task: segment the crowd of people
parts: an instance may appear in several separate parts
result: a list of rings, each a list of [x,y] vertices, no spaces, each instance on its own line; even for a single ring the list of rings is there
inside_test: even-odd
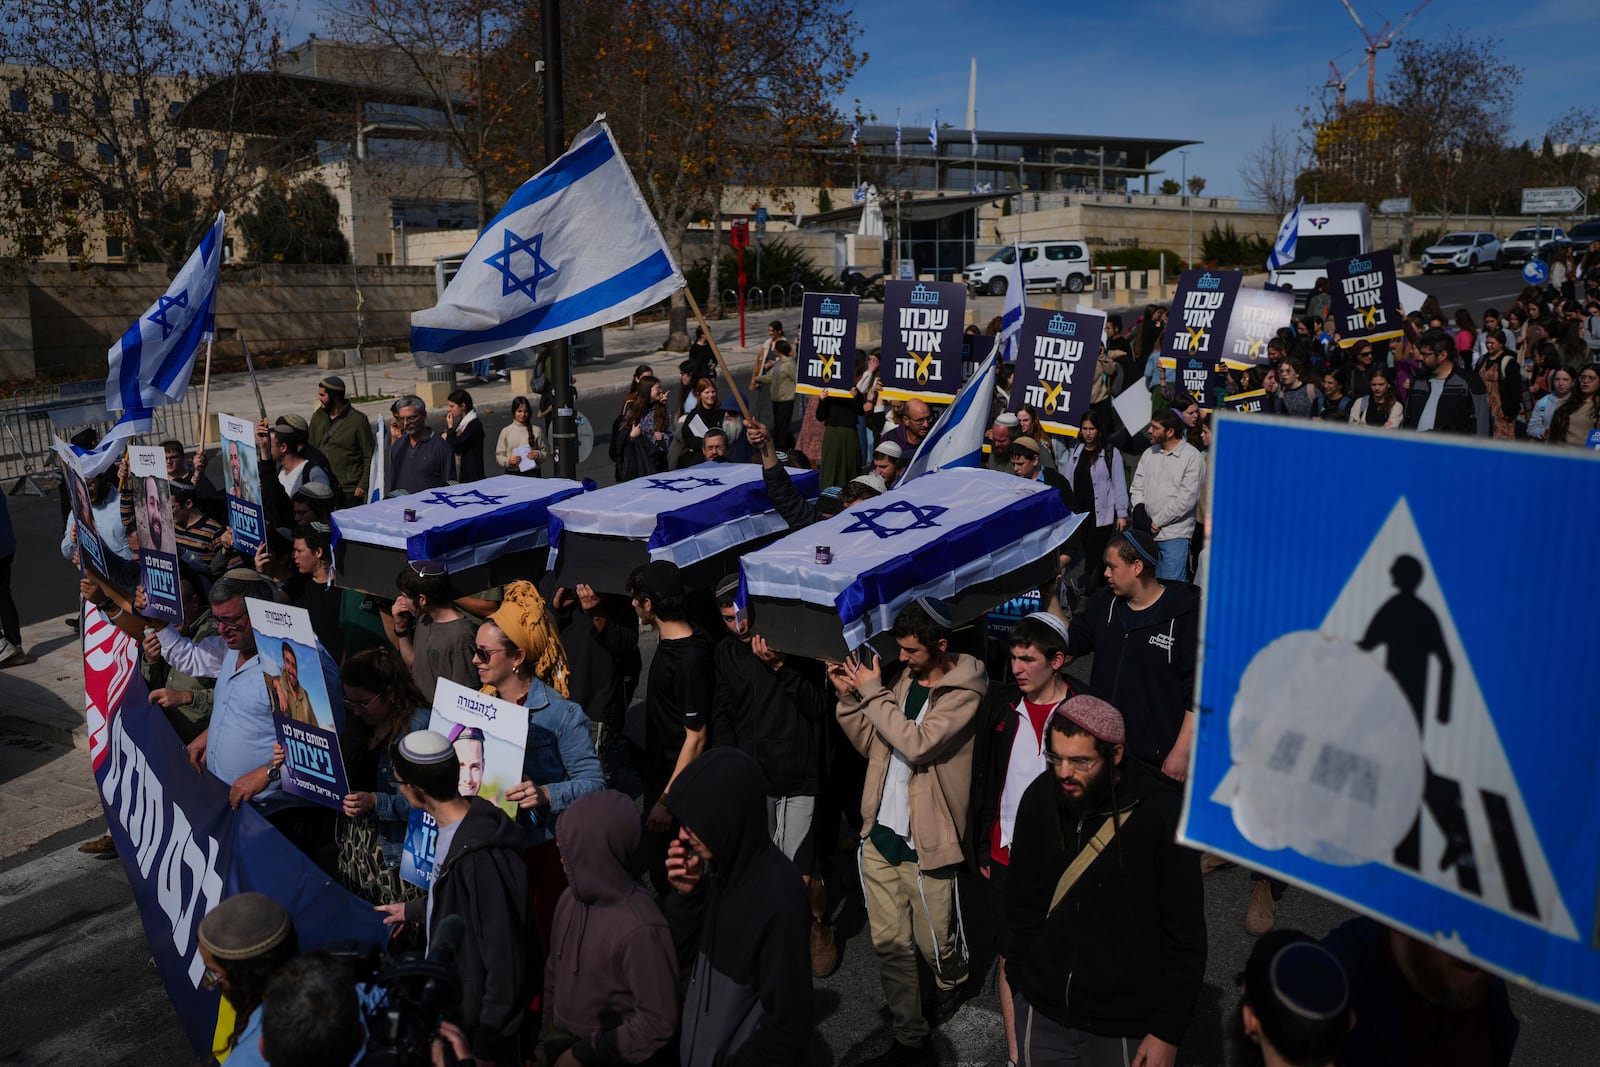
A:
[[[938,1063],[932,1032],[982,989],[994,965],[1009,1062],[1170,1065],[1196,1017],[1208,951],[1202,877],[1217,865],[1175,843],[1192,738],[1200,595],[1191,581],[1204,535],[1210,412],[1229,395],[1263,389],[1267,415],[1595,447],[1600,422],[1600,308],[1532,290],[1479,324],[1429,305],[1408,315],[1403,339],[1343,346],[1313,304],[1271,343],[1267,365],[1222,377],[1213,396],[1196,397],[1171,384],[1159,358],[1165,309],[1152,306],[1130,326],[1111,314],[1090,410],[1070,443],[1047,432],[1037,409],[1012,409],[1002,374],[986,444],[990,467],[1052,488],[1083,520],[1031,613],[958,626],[947,604],[923,597],[900,610],[888,635],[839,663],[799,658],[740,609],[736,578],[704,589],[667,561],[628,574],[625,594],[598,592],[587,575],[531,575],[490,590],[462,589],[439,563],[411,560],[383,597],[340,588],[332,567],[331,513],[363,502],[374,448],[387,447],[387,493],[416,492],[501,471],[537,475],[547,450],[537,402],[518,396],[487,468],[485,430],[468,392],[453,391],[441,433],[417,396],[397,399],[383,444],[334,376],[320,381],[316,411],[261,420],[256,457],[268,537],[253,556],[237,552],[227,521],[223,457],[166,446],[185,615],[181,627],[149,621],[131,564],[138,539],[129,482],[110,475],[87,480],[88,509],[64,510],[63,556],[77,559],[78,522],[92,522],[109,551],[107,574],[85,573],[82,596],[142,643],[145,681],[193,764],[257,810],[335,879],[379,908],[402,944],[428,945],[453,916],[462,920],[460,1010],[438,1041],[480,1064],[759,1064],[808,1063],[815,1022],[812,985],[839,966],[832,918],[847,901],[864,910],[891,1032],[871,1065]],[[1502,982],[1371,920],[1354,920],[1321,941],[1273,927],[1283,884],[1257,876],[1243,912],[1255,944],[1232,1016],[1239,1063],[1505,1064],[1516,1036]],[[882,402],[875,352],[861,352],[854,396],[807,403],[794,430],[793,349],[775,322],[750,379],[766,395],[747,419],[725,409],[703,336],[681,368],[678,397],[641,367],[614,422],[610,454],[618,480],[698,462],[759,462],[774,509],[796,530],[892,489],[939,416],[925,401]],[[300,953],[287,913],[257,893],[219,905],[199,927],[206,972],[238,1019],[220,1049],[234,1065],[343,1062],[361,1046],[360,1014],[335,959]],[[246,610],[249,599],[295,604],[310,615],[323,674],[351,788],[338,812],[285,793],[273,729],[274,692]],[[483,739],[427,729],[441,678],[526,707],[529,729],[521,779],[504,792],[515,818],[481,795]],[[399,876],[411,811],[425,810],[440,827],[430,889]],[[1124,426],[1110,401],[1141,384],[1154,388],[1150,423]],[[821,497],[808,501],[787,474],[798,465],[823,472]],[[635,693],[643,706],[643,738],[624,729]]]

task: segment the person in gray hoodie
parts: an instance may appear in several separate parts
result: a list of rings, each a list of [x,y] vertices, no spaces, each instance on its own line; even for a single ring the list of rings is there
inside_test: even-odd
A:
[[[627,860],[640,841],[640,820],[635,803],[622,793],[609,790],[580,796],[564,812],[555,829],[569,884],[556,906],[545,973],[546,1061],[558,1067],[671,1063],[677,1019],[677,960],[666,921],[656,904],[628,872]]]

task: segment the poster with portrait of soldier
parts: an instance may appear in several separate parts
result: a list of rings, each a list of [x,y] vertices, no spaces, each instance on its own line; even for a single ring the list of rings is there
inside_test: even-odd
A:
[[[252,556],[263,542],[265,534],[255,429],[255,424],[223,413],[218,415],[221,442],[225,488],[228,501],[228,523],[233,535],[235,549],[247,557]]]
[[[96,528],[93,512],[93,495],[99,481],[111,477],[110,471],[99,475],[95,485],[75,468],[67,456],[62,454],[61,461],[71,500],[73,525],[76,534],[77,558],[80,573],[86,571],[107,577],[106,548]]]
[[[445,736],[455,749],[460,766],[459,791],[462,796],[480,796],[500,806],[510,818],[518,816],[517,802],[505,798],[506,791],[523,780],[523,763],[528,731],[528,709],[468,688],[441,677],[438,682],[428,729]],[[418,886],[431,887],[434,865],[433,847],[438,831],[433,819],[419,808],[411,810],[400,876]],[[536,811],[531,813],[536,821],[540,816]]]
[[[320,659],[320,649],[306,609],[247,598],[247,606],[273,717],[277,743],[283,749],[282,784],[286,792],[343,811],[343,798],[350,792],[339,742],[337,724]]]
[[[182,614],[177,551],[164,450],[157,446],[130,445],[127,449],[132,489],[136,494],[134,509],[141,585],[145,592],[144,616],[175,624],[182,623]]]

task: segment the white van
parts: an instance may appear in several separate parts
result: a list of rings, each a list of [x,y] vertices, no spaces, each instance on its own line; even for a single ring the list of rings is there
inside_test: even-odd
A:
[[[1294,292],[1301,304],[1319,279],[1326,277],[1326,265],[1329,260],[1367,253],[1373,249],[1370,211],[1365,203],[1306,204],[1301,208],[1294,260],[1269,273],[1269,283]]]
[[[1004,246],[984,261],[969,265],[965,272],[970,291],[976,295],[1003,295],[1013,276],[1013,266],[1020,251],[1025,282],[1028,289],[1040,288],[1077,293],[1090,286],[1092,262],[1088,247],[1082,240],[1061,240],[1057,241],[1026,241]]]

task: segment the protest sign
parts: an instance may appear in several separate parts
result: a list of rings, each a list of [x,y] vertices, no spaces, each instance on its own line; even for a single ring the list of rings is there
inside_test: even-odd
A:
[[[182,622],[182,614],[175,529],[172,518],[164,449],[160,447],[130,445],[127,449],[130,473],[138,493],[134,508],[138,545],[140,579],[146,598],[145,617],[177,624]]]
[[[1279,329],[1290,325],[1293,317],[1293,294],[1281,291],[1241,287],[1236,291],[1231,312],[1227,318],[1223,361],[1235,370],[1268,365],[1268,343]]]
[[[857,370],[855,366],[855,344],[859,297],[845,294],[805,293],[802,298],[801,324],[798,353],[796,391],[800,394],[851,398]]]
[[[1600,733],[1590,682],[1583,671],[1528,670],[1529,663],[1585,663],[1600,642],[1600,617],[1580,601],[1551,608],[1542,627],[1507,627],[1504,620],[1527,615],[1527,580],[1513,569],[1484,570],[1482,545],[1542,546],[1551,531],[1600,527],[1600,464],[1576,451],[1544,450],[1435,434],[1371,434],[1347,426],[1221,415],[1212,452],[1212,535],[1204,600],[1196,727],[1181,839],[1308,888],[1440,948],[1567,999],[1600,1006],[1600,955],[1600,783],[1593,771]],[[1362,471],[1358,494],[1283,494],[1274,456],[1292,456],[1307,468]],[[1515,486],[1540,508],[1477,508],[1471,538],[1461,538],[1463,484]],[[1299,566],[1306,531],[1316,531],[1323,549],[1313,570]]]
[[[283,747],[282,784],[285,792],[340,810],[349,790],[339,744],[337,721],[321,664],[320,649],[306,609],[247,598],[247,606],[272,710],[278,743]]]
[[[235,550],[248,557],[253,556],[266,537],[254,426],[250,421],[219,413],[219,433],[223,454],[225,491],[227,496],[229,526],[233,533]]]
[[[267,822],[251,804],[229,807],[229,786],[209,773],[197,773],[160,707],[152,703],[139,670],[140,645],[91,606],[84,613],[82,626],[88,739],[95,784],[148,941],[150,953],[183,1030],[198,1057],[209,1057],[215,1035],[232,1032],[232,1011],[218,991],[204,986],[205,965],[196,943],[199,920],[222,899],[247,889],[270,895],[290,913],[302,951],[341,941],[382,946],[388,935],[372,905],[343,889]]]
[[[1218,387],[1222,380],[1219,365],[1208,357],[1179,356],[1175,358],[1162,357],[1159,362],[1162,367],[1176,371],[1178,383],[1182,389],[1197,400],[1203,409],[1208,411],[1213,408]]]
[[[91,495],[86,480],[66,455],[61,453],[60,458],[71,498],[80,573],[86,570],[103,577],[109,577],[106,560],[107,550],[97,530],[94,518]],[[107,471],[101,478],[110,477]]]
[[[1267,393],[1263,388],[1224,396],[1218,405],[1220,409],[1241,413],[1258,413],[1263,409]]]
[[[1016,411],[1026,403],[1038,410],[1040,425],[1046,432],[1075,438],[1083,415],[1087,412],[1104,335],[1105,313],[1097,311],[1062,312],[1029,307],[1024,314],[1010,397],[1010,411]]]
[[[963,381],[970,379],[980,365],[989,355],[998,341],[998,337],[984,334],[962,332],[962,373]]]
[[[962,384],[962,334],[967,290],[963,284],[893,280],[886,283],[880,372],[882,384],[881,397],[890,401],[917,399],[938,403],[949,403],[959,391]]]
[[[462,796],[479,796],[496,804],[513,820],[518,816],[517,802],[505,799],[505,791],[523,780],[523,764],[528,732],[529,712],[525,707],[484,694],[441,677],[438,682],[428,729],[447,737],[455,748],[460,767],[459,791]],[[437,825],[424,811],[413,809],[408,826],[400,875],[406,880],[422,887],[430,887],[434,872]],[[527,812],[537,822],[538,812]]]
[[[1225,270],[1211,271],[1185,270],[1180,276],[1162,340],[1162,354],[1169,358],[1184,356],[1208,358],[1215,363],[1226,355],[1225,341],[1228,324],[1243,277],[1242,272]]]
[[[1403,337],[1400,312],[1400,300],[1393,252],[1386,249],[1373,251],[1362,255],[1329,260],[1327,266],[1330,298],[1330,332],[1337,333],[1339,347],[1348,347],[1360,341],[1378,342]]]

